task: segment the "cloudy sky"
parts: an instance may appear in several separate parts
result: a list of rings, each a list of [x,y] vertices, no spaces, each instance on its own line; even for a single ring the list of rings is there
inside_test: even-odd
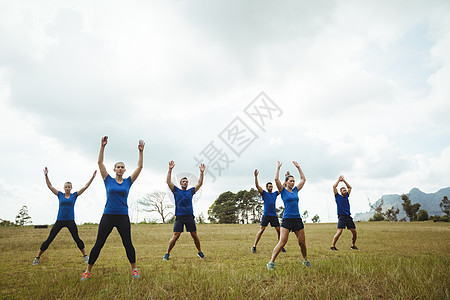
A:
[[[75,192],[85,184],[96,169],[100,138],[108,134],[109,140],[105,153],[105,164],[112,175],[114,162],[124,161],[130,175],[137,164],[139,139],[145,140],[144,169],[132,188],[128,200],[132,204],[148,192],[167,191],[165,180],[169,160],[177,162],[173,173],[198,175],[197,161],[206,162],[208,170],[204,185],[193,206],[196,215],[206,211],[221,192],[253,188],[253,169],[260,169],[260,182],[273,181],[277,159],[283,162],[282,171],[295,171],[291,161],[299,161],[308,180],[300,194],[300,211],[308,210],[310,217],[318,213],[323,222],[336,221],[336,209],[331,187],[341,173],[354,188],[351,200],[352,214],[369,210],[368,201],[374,202],[383,194],[406,193],[415,186],[428,194],[450,185],[450,18],[450,2],[446,1],[255,1],[16,1],[0,0],[0,166],[0,218],[12,220],[23,205],[27,205],[34,224],[54,223],[59,203],[44,183],[43,168],[48,166],[51,183],[61,191],[65,181],[72,181]],[[99,222],[106,199],[102,177],[97,176],[90,188],[78,199],[75,209],[77,223]],[[156,217],[138,213],[133,208],[130,213],[133,220]]]

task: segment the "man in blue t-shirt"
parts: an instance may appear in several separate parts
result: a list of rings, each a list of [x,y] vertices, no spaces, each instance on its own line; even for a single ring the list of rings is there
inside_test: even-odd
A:
[[[276,200],[279,193],[278,191],[272,192],[273,188],[273,184],[270,182],[266,183],[267,192],[263,190],[260,186],[258,182],[258,177],[259,171],[255,169],[254,173],[255,179],[255,185],[262,198],[264,202],[264,211],[263,216],[260,223],[261,227],[256,236],[254,244],[251,249],[252,253],[256,253],[256,247],[260,239],[262,234],[270,222],[271,227],[274,227],[276,231],[278,236],[278,241],[280,238],[280,225],[278,217],[276,211]],[[286,252],[283,247],[282,251]]]
[[[351,216],[349,200],[348,199],[352,188],[346,181],[342,175],[341,175],[333,186],[333,190],[337,207],[338,221],[337,232],[333,238],[332,243],[330,250],[338,250],[335,246],[343,230],[347,227],[352,233],[352,243],[351,250],[358,250],[355,244],[357,238],[357,234],[356,227]],[[340,182],[343,182],[347,187],[340,187],[340,195],[337,190],[337,187]]]
[[[198,251],[198,255],[202,260],[205,256],[201,250],[200,242],[197,234],[192,202],[193,195],[199,190],[202,185],[204,176],[205,165],[201,163],[199,167],[200,171],[200,177],[196,186],[189,189],[187,189],[188,185],[188,180],[185,176],[180,181],[181,190],[172,183],[171,178],[172,169],[173,169],[175,165],[174,161],[169,161],[169,168],[166,181],[174,196],[175,202],[175,214],[176,218],[173,230],[173,237],[170,239],[167,251],[162,260],[169,260],[170,252],[186,226],[186,229],[191,235]]]

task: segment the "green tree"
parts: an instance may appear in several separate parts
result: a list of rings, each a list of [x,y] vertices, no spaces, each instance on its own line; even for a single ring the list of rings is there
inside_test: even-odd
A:
[[[369,221],[381,221],[385,220],[385,218],[382,212],[382,205],[384,204],[384,200],[382,198],[380,202],[376,207],[375,204],[371,205],[369,201],[369,205],[373,210],[374,208],[375,212],[372,218],[369,219]]]
[[[417,218],[418,221],[425,221],[429,219],[428,216],[428,212],[424,209],[420,209]]]
[[[410,221],[416,221],[417,219],[417,212],[418,212],[421,205],[419,203],[411,204],[411,200],[409,198],[406,194],[403,194],[402,197],[402,201],[403,201],[402,205],[405,212]]]
[[[203,212],[201,213],[196,218],[196,222],[200,224],[204,224],[205,222],[205,218]]]
[[[306,220],[308,216],[308,212],[306,209],[301,216],[302,219],[305,224],[306,222]]]
[[[16,226],[16,224],[8,220],[6,220],[0,219],[0,226]]]
[[[277,208],[276,207],[276,212],[279,218],[282,218],[284,213],[284,208],[285,207],[281,206]]]
[[[238,223],[239,218],[239,214],[238,207],[235,200],[235,194],[229,191],[228,191],[219,195],[219,196],[210,207],[208,210],[209,220],[213,223]]]
[[[31,218],[28,213],[28,209],[27,206],[23,206],[20,210],[18,215],[16,216],[15,220],[15,224],[19,226],[24,226],[28,224],[31,224]]]
[[[399,221],[398,220],[397,216],[399,213],[399,209],[394,210],[394,206],[390,207],[392,208],[386,210],[383,214],[386,220],[393,222]]]
[[[312,222],[315,223],[320,223],[320,218],[318,214],[316,214],[316,215],[312,217]]]
[[[249,198],[249,204],[251,209],[252,217],[252,223],[260,223],[263,212],[263,202],[259,193],[256,189],[252,188],[251,188],[247,195]]]
[[[450,201],[447,196],[444,196],[440,204],[439,205],[441,209],[446,215],[448,217],[450,217]]]

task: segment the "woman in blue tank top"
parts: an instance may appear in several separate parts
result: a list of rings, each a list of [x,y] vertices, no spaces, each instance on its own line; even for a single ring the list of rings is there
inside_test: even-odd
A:
[[[268,270],[274,270],[274,262],[276,258],[288,241],[289,233],[291,230],[295,233],[300,247],[303,258],[303,264],[309,268],[310,265],[307,259],[307,251],[305,239],[304,226],[299,212],[298,203],[299,202],[298,191],[301,190],[305,183],[306,179],[304,174],[297,162],[293,161],[294,166],[298,169],[300,176],[300,180],[297,186],[295,186],[295,178],[291,175],[287,175],[284,186],[279,179],[279,173],[282,165],[281,162],[277,162],[278,164],[275,176],[275,182],[279,191],[285,207],[281,228],[280,240],[273,250],[271,259],[267,265]]]
[[[97,171],[94,172],[92,177],[85,186],[75,193],[70,193],[72,189],[71,181],[64,184],[64,193],[63,193],[52,186],[48,176],[48,170],[46,166],[44,171],[47,187],[58,197],[59,205],[57,219],[51,230],[47,239],[42,244],[38,253],[34,260],[32,265],[37,265],[43,252],[46,250],[62,228],[67,227],[77,245],[84,257],[84,262],[87,263],[89,258],[86,254],[83,241],[79,238],[78,231],[74,218],[74,206],[78,196],[80,196],[91,184],[95,176]]]
[[[128,209],[127,200],[130,187],[138,177],[143,167],[143,152],[145,144],[141,139],[138,144],[139,156],[138,165],[136,169],[130,177],[124,178],[123,176],[126,171],[125,166],[123,162],[117,162],[114,166],[115,178],[112,178],[107,172],[103,163],[104,151],[108,137],[106,136],[101,139],[101,146],[98,159],[99,169],[105,185],[107,196],[104,212],[99,224],[98,233],[94,247],[91,250],[87,269],[80,280],[85,281],[91,277],[91,270],[100,253],[100,252],[113,228],[116,227],[120,235],[125,248],[127,257],[131,265],[133,278],[139,278],[140,276],[136,266],[135,250],[132,244],[131,237],[131,226],[128,214]]]

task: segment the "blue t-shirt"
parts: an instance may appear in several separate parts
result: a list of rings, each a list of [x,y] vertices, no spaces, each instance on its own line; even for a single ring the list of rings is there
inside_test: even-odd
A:
[[[193,210],[192,200],[193,196],[195,193],[195,187],[193,187],[185,191],[175,186],[174,185],[174,189],[172,191],[174,195],[176,209],[175,207],[175,215],[178,216],[194,215]]]
[[[262,192],[261,196],[264,202],[264,216],[277,216],[276,209],[276,199],[279,193],[278,191],[270,193],[265,191]]]
[[[338,192],[336,195],[335,193],[335,199],[337,206],[337,214],[340,215],[351,215],[350,211],[350,207],[349,200],[348,201],[349,194],[346,195],[346,197],[341,196]]]
[[[281,192],[281,197],[283,201],[285,208],[283,215],[283,218],[301,218],[299,211],[298,202],[299,202],[298,191],[297,186],[295,186],[292,193],[287,190],[284,186]]]
[[[74,220],[74,206],[78,195],[77,192],[70,194],[70,196],[67,200],[65,197],[65,194],[58,190],[59,208],[57,218],[57,220]]]
[[[132,183],[131,177],[125,178],[121,184],[120,184],[113,178],[108,174],[104,181],[105,186],[107,195],[107,199],[104,211],[104,214],[128,215],[127,197]]]

